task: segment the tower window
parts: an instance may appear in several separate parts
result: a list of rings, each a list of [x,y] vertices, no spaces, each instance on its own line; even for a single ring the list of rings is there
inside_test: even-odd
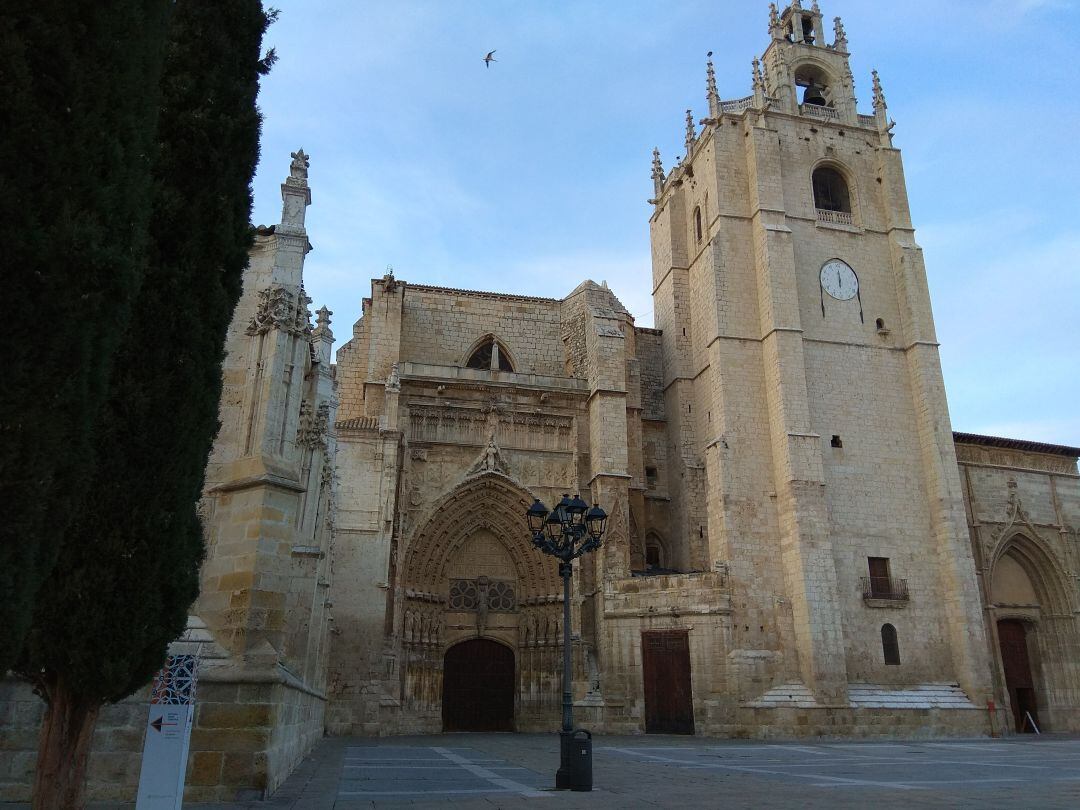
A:
[[[695,238],[698,243],[700,243],[703,235],[702,226],[702,216],[700,207],[695,207],[693,215],[694,221],[694,226]]]
[[[645,466],[645,472],[646,482],[649,489],[653,489],[657,486],[658,478],[657,468],[652,466]]]
[[[471,354],[466,364],[468,368],[513,372],[513,367],[505,352],[494,338],[488,337]]]
[[[803,40],[808,44],[813,44],[815,40],[814,33],[813,19],[808,17],[803,17],[802,20]]]
[[[884,660],[885,665],[901,665],[896,628],[892,625],[887,623],[881,627],[881,636]]]
[[[841,212],[850,214],[852,210],[848,186],[842,174],[835,169],[827,166],[823,166],[814,170],[812,180],[815,208],[822,211]]]
[[[842,448],[843,444],[840,435],[832,435],[831,440],[831,447],[836,448]]]

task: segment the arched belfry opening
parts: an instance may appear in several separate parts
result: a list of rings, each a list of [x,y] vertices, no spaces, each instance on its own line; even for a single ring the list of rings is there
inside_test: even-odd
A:
[[[809,104],[814,106],[831,108],[835,107],[834,87],[835,83],[829,74],[816,64],[803,64],[796,69],[794,75],[794,82],[797,88],[802,88],[801,93],[796,93],[800,104]]]
[[[523,516],[534,497],[504,473],[490,470],[470,475],[435,504],[405,546],[399,583],[402,617],[402,703],[418,721],[417,731],[534,729],[557,715],[560,697],[558,690],[561,590],[556,561],[531,547]],[[478,684],[491,692],[492,706],[482,705]]]
[[[822,165],[814,169],[812,176],[812,183],[815,208],[819,211],[842,213],[851,215],[852,211],[851,194],[845,177],[837,168],[827,165]]]

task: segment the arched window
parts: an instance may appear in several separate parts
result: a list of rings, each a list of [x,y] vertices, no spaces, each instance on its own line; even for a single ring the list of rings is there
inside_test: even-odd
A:
[[[827,166],[821,166],[814,170],[812,180],[815,208],[820,211],[841,212],[849,214],[852,212],[851,201],[848,186],[842,174],[834,168]]]
[[[470,368],[511,372],[515,371],[507,354],[493,337],[487,337],[476,347],[466,363],[466,367]]]
[[[900,665],[900,658],[896,628],[892,625],[887,623],[881,627],[881,637],[885,665]]]
[[[698,243],[700,243],[703,235],[702,224],[702,215],[700,206],[694,208],[693,216],[694,220],[694,228],[695,238]]]

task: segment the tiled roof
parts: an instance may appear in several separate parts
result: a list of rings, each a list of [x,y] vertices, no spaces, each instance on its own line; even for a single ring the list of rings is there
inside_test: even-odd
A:
[[[959,432],[953,432],[953,439],[957,443],[977,445],[1030,452],[1050,454],[1076,458],[1080,457],[1080,448],[1018,439],[1014,439]]]

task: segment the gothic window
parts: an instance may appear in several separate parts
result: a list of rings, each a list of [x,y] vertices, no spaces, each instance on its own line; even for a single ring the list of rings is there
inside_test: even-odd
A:
[[[901,665],[896,628],[892,625],[887,623],[881,627],[881,637],[885,665]]]
[[[693,213],[695,238],[696,242],[700,243],[703,235],[702,226],[702,218],[701,209],[699,206],[695,208]]]
[[[645,466],[645,473],[646,481],[648,489],[655,489],[658,482],[658,472],[656,467],[650,466]]]
[[[488,337],[476,347],[466,363],[466,367],[470,368],[511,372],[514,371],[506,352],[494,338]]]
[[[482,583],[471,579],[455,579],[450,581],[448,600],[448,608],[453,611],[478,611],[486,600],[487,609],[494,612],[513,612],[516,608],[516,597],[513,583],[503,581],[486,581]]]
[[[452,580],[450,584],[449,599],[449,609],[460,611],[475,610],[479,605],[477,583],[473,580]]]
[[[821,166],[814,170],[812,180],[815,207],[819,210],[846,213],[850,214],[852,210],[850,196],[847,184],[842,174],[835,169],[827,166]]]

